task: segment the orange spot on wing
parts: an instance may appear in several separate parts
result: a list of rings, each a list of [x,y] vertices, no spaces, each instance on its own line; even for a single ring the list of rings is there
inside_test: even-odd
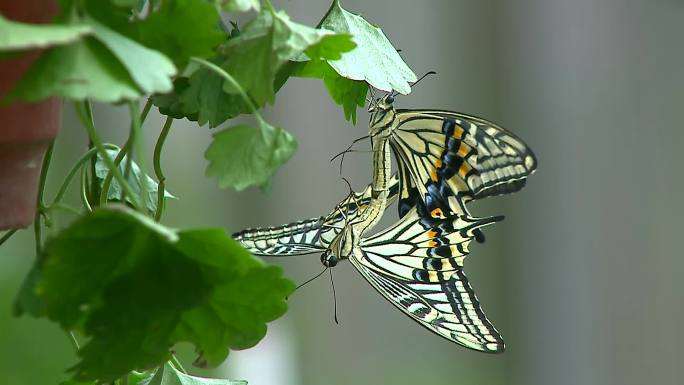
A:
[[[464,158],[467,156],[470,151],[470,150],[469,146],[464,143],[461,143],[459,147],[459,149],[457,153],[459,157]]]
[[[471,167],[466,163],[462,163],[459,169],[458,173],[461,178],[465,178],[468,173],[471,169]]]
[[[431,211],[431,216],[434,218],[444,218],[444,216],[443,212],[440,208],[436,208]]]
[[[432,169],[430,172],[430,175],[431,179],[433,182],[437,182],[438,180],[437,170],[436,169]]]
[[[463,135],[464,131],[459,125],[455,126],[454,132],[452,136],[457,139],[461,139]]]

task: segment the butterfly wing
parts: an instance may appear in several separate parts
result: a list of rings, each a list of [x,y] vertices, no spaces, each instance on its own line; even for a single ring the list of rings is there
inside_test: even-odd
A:
[[[468,213],[463,204],[470,200],[519,191],[525,184],[526,178],[537,169],[536,157],[528,146],[519,138],[499,125],[481,118],[455,112],[434,110],[397,110],[398,123],[393,132],[391,144],[404,173],[411,177],[402,178],[409,183],[403,183],[400,195],[400,215],[405,214],[412,201],[417,201],[416,193],[423,200],[432,216]]]
[[[476,296],[463,271],[463,260],[468,253],[468,246],[474,237],[475,230],[498,221],[499,217],[477,219],[464,216],[436,219],[423,216],[414,207],[396,224],[382,232],[363,240],[350,259],[353,265],[374,288],[394,305],[424,327],[447,339],[471,349],[493,353],[502,352],[505,348],[503,339],[485,315]]]
[[[341,231],[344,225],[356,218],[364,207],[368,205],[371,199],[371,189],[370,185],[360,193],[354,193],[354,199],[346,199],[336,206],[334,210],[327,216],[300,221],[278,226],[247,229],[233,234],[233,238],[238,241],[247,249],[255,255],[268,256],[283,256],[307,254],[321,252],[327,249],[333,240]],[[388,205],[397,199],[399,190],[399,181],[396,174],[390,180],[389,186]]]

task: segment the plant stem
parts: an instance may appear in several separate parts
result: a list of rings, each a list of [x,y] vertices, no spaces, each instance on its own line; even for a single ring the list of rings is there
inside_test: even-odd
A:
[[[172,353],[171,356],[172,362],[175,367],[180,371],[185,374],[189,374],[188,373],[184,368],[180,362],[175,355],[175,354]]]
[[[210,62],[200,58],[192,57],[190,60],[194,61],[200,64],[205,66],[220,75],[234,87],[245,101],[257,120],[264,125],[266,123],[262,117],[259,113],[257,108],[247,94],[240,84],[229,74],[225,70],[218,66]]]
[[[100,193],[99,199],[100,205],[105,205],[108,199],[108,194],[114,174],[110,170],[104,179]],[[129,138],[122,148],[118,149],[119,150],[114,160],[114,164],[118,168],[124,156],[126,156],[130,150],[131,144],[130,135]],[[125,192],[122,191],[121,201],[125,201],[126,196]],[[126,170],[129,169],[130,163],[128,156]],[[124,179],[127,173],[125,170],[124,175]]]
[[[87,131],[89,136],[98,152],[114,177],[120,185],[124,193],[134,198],[135,195],[121,173],[117,166],[116,166],[106,150],[103,143],[96,130],[93,121],[88,119],[88,118],[84,111],[80,108],[79,104],[76,104],[76,110]],[[89,101],[85,100],[84,104],[88,110],[90,105]],[[141,206],[137,208],[141,211]]]
[[[108,193],[113,177],[113,173],[109,172],[104,179],[100,196],[100,200],[101,204],[105,204],[108,197]],[[117,155],[114,161],[117,167],[119,166],[124,157],[130,152],[131,144],[131,140],[132,132],[128,139]],[[141,125],[144,123],[152,106],[151,98],[149,98],[143,108],[140,118]],[[127,178],[131,168],[131,157],[127,157],[126,166],[124,170],[124,177]],[[125,194],[122,194],[122,201],[125,201]]]
[[[48,209],[59,202],[63,197],[71,181],[75,175],[78,170],[97,153],[97,148],[91,148],[75,163],[69,171],[56,195],[51,204],[47,206]],[[106,143],[103,145],[108,149],[118,149],[118,147],[112,144]]]
[[[39,182],[37,199],[36,200],[36,212],[34,220],[34,226],[35,244],[36,256],[40,257],[42,250],[42,235],[41,218],[43,206],[43,197],[47,176],[48,171],[51,161],[54,148],[54,138],[48,147],[43,160]]]
[[[174,119],[168,116],[161,131],[154,149],[154,154],[153,163],[155,174],[158,180],[157,193],[157,208],[155,214],[155,220],[158,221],[160,220],[164,210],[165,201],[164,197],[165,185],[165,177],[162,170],[161,163],[161,153],[166,139],[170,131],[171,126],[174,120]]]
[[[87,192],[87,188],[88,182],[87,177],[87,173],[85,168],[82,169],[81,180],[81,192],[80,196],[83,204],[84,206],[89,212],[93,210],[88,199]],[[94,175],[93,178],[95,178]]]
[[[70,340],[76,351],[78,351],[80,350],[80,346],[73,332],[74,331],[68,331],[67,334],[69,335],[70,339]]]
[[[19,230],[17,229],[13,229],[8,231],[0,238],[0,246],[3,244],[12,236]]]
[[[140,207],[145,210],[144,213],[147,214],[147,203],[149,198],[148,191],[145,156],[144,151],[144,139],[141,132],[141,123],[138,102],[133,100],[129,105],[132,122],[131,138],[133,139],[133,147],[136,152],[139,167],[141,171],[139,176],[140,190]]]

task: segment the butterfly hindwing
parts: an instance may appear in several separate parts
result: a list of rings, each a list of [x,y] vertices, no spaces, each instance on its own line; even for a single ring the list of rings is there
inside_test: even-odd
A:
[[[500,335],[484,314],[477,298],[463,271],[463,260],[467,254],[469,244],[475,236],[474,232],[479,228],[495,222],[501,218],[484,218],[452,217],[445,219],[422,218],[415,207],[393,226],[380,233],[363,240],[350,259],[352,263],[370,284],[387,299],[401,310],[423,326],[445,338],[472,349],[488,352],[500,352],[504,350],[504,344]]]

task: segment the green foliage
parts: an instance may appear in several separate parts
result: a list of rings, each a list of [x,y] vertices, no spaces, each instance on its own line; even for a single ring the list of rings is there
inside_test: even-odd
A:
[[[289,159],[296,149],[297,143],[293,136],[281,128],[271,126],[264,122],[260,122],[257,128],[246,125],[240,125],[226,129],[215,134],[214,139],[204,156],[210,161],[207,171],[207,175],[217,177],[220,187],[232,187],[239,191],[252,185],[265,186],[278,167]]]
[[[139,385],[247,385],[247,381],[236,381],[219,379],[205,378],[188,375],[176,370],[173,366],[168,363],[166,363],[156,371],[153,377],[149,378],[149,382],[143,382]]]
[[[278,71],[287,61],[299,57],[304,51],[308,55],[328,55],[322,58],[335,57],[339,58],[342,52],[355,48],[349,35],[338,36],[333,39],[328,39],[330,32],[316,29],[292,22],[284,12],[274,12],[270,10],[262,10],[257,17],[245,26],[238,37],[229,40],[221,50],[226,59],[220,66],[234,76],[252,98],[260,105],[274,100],[274,91],[273,84]],[[224,83],[224,90],[229,93],[237,93],[230,84]]]
[[[216,0],[217,4],[222,7],[222,9],[228,12],[243,12],[248,11],[252,9],[258,11],[261,9],[260,0]]]
[[[8,20],[0,15],[0,52],[4,51],[21,50],[35,48],[41,48],[71,43],[78,40],[82,37],[91,33],[91,28],[86,25],[42,25],[21,23]]]
[[[357,107],[363,107],[366,101],[366,97],[368,90],[368,85],[366,82],[347,79],[341,76],[325,61],[311,61],[303,63],[298,63],[293,71],[293,75],[297,76],[323,79],[325,85],[334,101],[343,107],[345,118],[356,124],[357,116]]]
[[[147,174],[144,175],[144,179],[141,176],[142,172],[136,162],[132,161],[130,169],[126,179],[130,187],[136,195],[133,197],[126,196],[126,201],[132,205],[139,201],[139,197],[143,190],[140,180],[144,180],[147,185],[146,190],[148,195],[145,203],[147,208],[150,213],[154,213],[157,209],[157,205],[158,183]],[[104,180],[110,171],[101,156],[98,155],[95,165],[95,177],[98,179],[100,188],[103,188]],[[112,180],[107,196],[109,201],[122,201],[122,187],[116,180]],[[124,156],[119,166],[121,173],[126,175],[125,168],[126,170],[127,156]],[[118,155],[119,151],[115,150],[107,150],[112,160]],[[164,198],[177,198],[164,189]]]
[[[137,99],[142,95],[141,91],[137,88],[130,75],[116,57],[99,42],[93,38],[87,38],[73,44],[61,47],[52,48],[41,56],[22,79],[14,90],[9,94],[8,99],[19,99],[27,101],[37,101],[53,96],[58,96],[78,100],[90,98],[106,102],[115,102],[124,99]]]
[[[412,70],[407,66],[384,34],[381,29],[368,22],[362,17],[349,12],[341,7],[339,0],[335,0],[320,24],[321,27],[340,33],[348,33],[352,35],[358,48],[345,55],[339,60],[329,61],[330,65],[344,78],[365,81],[372,86],[380,90],[389,91],[395,90],[403,94],[408,94],[411,89],[409,83],[417,79]]]
[[[208,1],[186,0],[166,0],[161,3],[161,7],[137,25],[137,33],[141,43],[151,48],[158,50],[173,60],[177,67],[181,69],[185,68],[190,58],[194,56],[203,57],[211,56],[218,45],[225,41],[226,37],[219,27],[221,20],[214,6]]]
[[[395,90],[405,94],[410,92],[409,82],[415,81],[416,77],[412,70],[406,65],[380,28],[374,26],[360,16],[351,13],[342,8],[338,0],[335,0],[325,16],[319,23],[320,27],[339,33],[352,35],[357,48],[343,55],[339,58],[329,59],[324,62],[312,61],[293,67],[291,74],[295,76],[314,77],[322,79],[334,101],[343,107],[345,118],[356,124],[356,113],[357,107],[363,107],[369,85],[382,90],[389,91]]]
[[[60,0],[60,13],[51,24],[31,25],[0,18],[0,59],[38,48],[45,49],[4,101],[36,101],[55,96],[73,101],[93,147],[71,168],[53,203],[47,206],[42,198],[51,152],[43,166],[35,227],[37,259],[17,295],[14,312],[49,318],[67,331],[76,331],[85,338],[78,352],[79,361],[70,369],[74,379],[61,385],[91,385],[109,382],[136,385],[239,384],[243,382],[194,377],[181,373],[167,363],[174,343],[188,342],[196,346],[196,366],[216,366],[233,350],[253,347],[266,334],[266,324],[286,312],[285,297],[295,289],[277,267],[267,266],[218,229],[180,231],[160,225],[165,199],[175,198],[166,191],[161,159],[162,147],[172,124],[165,124],[154,148],[154,179],[124,157],[118,166],[102,158],[115,158],[119,147],[100,140],[90,102],[129,102],[134,121],[121,124],[122,130],[139,133],[141,127],[136,103],[147,95],[163,114],[214,128],[241,114],[253,114],[256,124],[237,124],[216,133],[205,155],[208,160],[207,175],[217,178],[219,186],[242,190],[250,186],[266,187],[274,172],[292,156],[298,144],[287,130],[265,122],[258,110],[274,100],[277,92],[291,76],[321,78],[335,103],[342,105],[346,119],[356,122],[357,108],[364,105],[369,86],[406,93],[416,78],[379,28],[342,8],[336,0],[316,29],[293,21],[284,11],[276,11],[269,1],[249,0]],[[56,206],[79,212],[59,202],[79,171],[83,211],[71,225],[60,230],[51,217]],[[223,25],[219,11],[236,12],[255,11],[243,27]],[[145,165],[141,140],[138,133],[127,138],[141,165]],[[43,243],[43,223],[52,226],[50,238]],[[135,202],[137,213],[121,202],[124,190],[128,206]],[[106,183],[111,183],[107,194],[100,194]]]
[[[266,265],[253,257],[219,229],[176,231],[157,224],[148,218],[121,206],[97,210],[81,218],[46,243],[44,258],[38,267],[41,275],[31,291],[44,302],[46,315],[66,329],[77,329],[89,339],[79,351],[80,362],[71,369],[76,380],[113,380],[134,369],[138,370],[157,366],[169,358],[168,349],[179,341],[193,342],[199,354],[197,362],[212,367],[226,358],[230,348],[243,349],[254,345],[266,332],[266,323],[282,315],[286,309],[284,298],[294,290],[293,284],[282,277],[280,268]]]

